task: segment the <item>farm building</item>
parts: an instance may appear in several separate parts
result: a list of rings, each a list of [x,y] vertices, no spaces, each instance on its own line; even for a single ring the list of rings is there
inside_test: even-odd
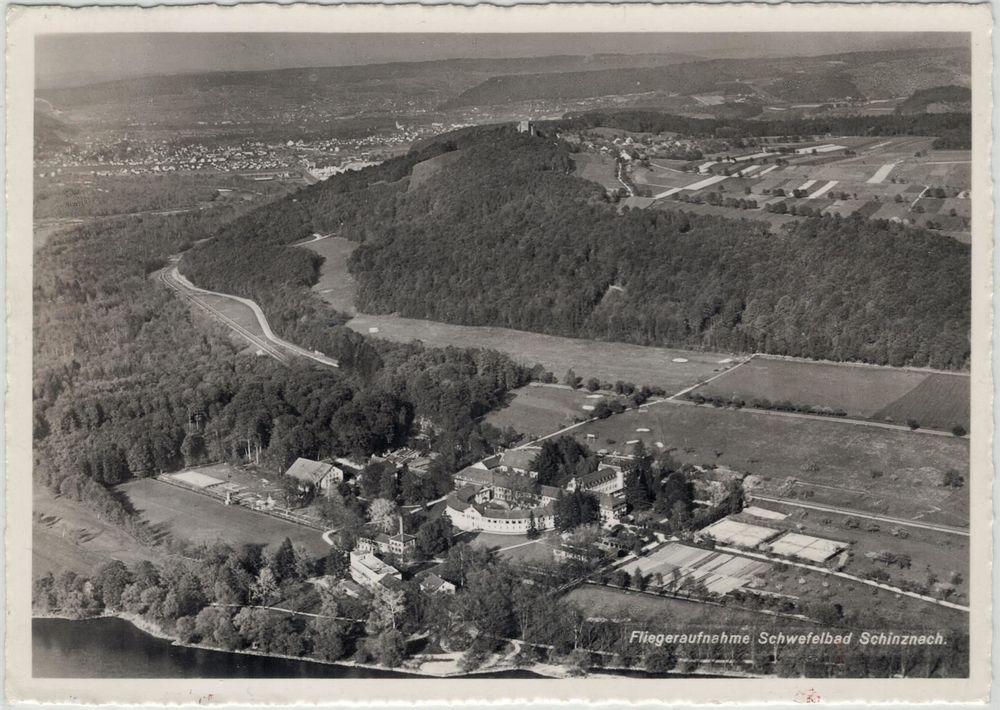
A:
[[[539,449],[535,448],[528,449],[512,449],[503,452],[499,462],[499,469],[506,473],[516,473],[524,475],[534,475],[532,468],[533,464],[539,453]]]
[[[454,594],[456,590],[455,585],[435,574],[429,571],[418,576],[419,584],[421,591],[432,594]]]
[[[566,486],[566,490],[573,491],[578,489],[587,492],[612,494],[624,489],[624,472],[621,467],[612,465],[604,465],[596,471],[572,478]]]
[[[305,484],[310,485],[327,495],[344,479],[344,470],[332,463],[315,461],[310,459],[299,457],[284,474]]]
[[[401,557],[407,557],[413,554],[416,548],[416,539],[414,535],[406,534],[403,530],[402,518],[399,519],[399,531],[391,536],[383,532],[359,535],[356,548],[366,552],[382,554],[391,554]]]

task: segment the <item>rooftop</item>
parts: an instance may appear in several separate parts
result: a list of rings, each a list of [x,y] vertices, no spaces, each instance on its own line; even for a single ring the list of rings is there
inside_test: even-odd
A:
[[[310,459],[299,457],[295,461],[290,468],[286,471],[285,475],[290,476],[298,480],[308,483],[317,484],[332,470],[336,467],[332,463],[315,461]]]

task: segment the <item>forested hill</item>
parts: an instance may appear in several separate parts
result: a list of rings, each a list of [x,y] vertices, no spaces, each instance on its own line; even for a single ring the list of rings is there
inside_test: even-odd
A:
[[[350,264],[359,284],[358,308],[463,324],[492,325],[568,336],[734,351],[757,351],[828,359],[963,369],[968,365],[970,316],[970,256],[968,246],[902,225],[861,219],[819,218],[801,221],[790,230],[772,234],[763,223],[656,210],[618,212],[598,185],[574,177],[568,154],[559,142],[503,131],[476,131],[423,147],[421,158],[461,146],[462,155],[416,186],[399,175],[412,169],[412,155],[341,180],[336,178],[303,191],[227,229],[227,238],[190,252],[182,268],[202,285],[245,293],[258,283],[309,282],[316,266],[309,254],[282,245],[315,229],[362,241]]]

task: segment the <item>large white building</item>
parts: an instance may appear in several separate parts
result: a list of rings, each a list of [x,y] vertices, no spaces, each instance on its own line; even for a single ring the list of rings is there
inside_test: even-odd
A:
[[[402,577],[399,571],[381,560],[373,554],[369,552],[351,551],[350,556],[350,574],[353,580],[360,585],[370,590],[374,590],[380,586],[390,586],[401,581]]]

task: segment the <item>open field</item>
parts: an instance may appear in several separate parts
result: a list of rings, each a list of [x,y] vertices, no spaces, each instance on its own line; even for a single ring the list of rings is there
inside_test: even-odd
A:
[[[779,492],[789,478],[809,483],[841,487],[833,490],[815,485],[810,502],[841,504],[836,494],[844,488],[856,495],[850,507],[895,517],[954,523],[954,516],[963,517],[967,525],[968,496],[941,485],[944,472],[951,468],[968,471],[968,440],[863,426],[846,421],[775,416],[765,413],[667,403],[648,406],[586,424],[572,432],[585,445],[587,433],[595,436],[588,444],[594,448],[631,452],[625,442],[641,438],[651,450],[659,440],[682,463],[721,465],[760,476],[762,491]],[[636,433],[637,427],[651,430],[647,433]],[[873,478],[872,471],[882,472]]]
[[[660,198],[652,204],[659,209],[688,209],[702,213],[761,219],[775,226],[798,218],[765,211],[764,204],[784,203],[786,209],[807,207],[814,212],[847,214],[862,213],[867,217],[902,220],[924,227],[930,220],[942,234],[968,243],[969,201],[959,194],[970,189],[970,151],[932,150],[933,138],[918,136],[870,137],[858,136],[837,136],[828,140],[803,144],[789,144],[797,152],[781,156],[788,164],[774,165],[774,155],[756,154],[751,160],[716,163],[717,155],[708,156],[697,166],[705,172],[687,173],[653,158],[648,168],[634,162],[630,173],[637,186]],[[757,201],[759,208],[747,210],[675,201],[678,196],[704,200],[711,191],[726,197],[742,197]],[[919,195],[927,187],[946,189],[947,200]],[[839,146],[834,150],[826,150],[819,144]],[[804,192],[797,198],[792,194],[796,189]]]
[[[576,167],[575,174],[579,177],[599,184],[609,190],[616,190],[622,187],[616,176],[615,160],[609,155],[590,153],[578,153],[571,156]]]
[[[302,543],[309,553],[319,556],[330,550],[318,531],[238,506],[227,506],[218,500],[153,479],[143,479],[121,485],[118,489],[127,496],[139,514],[153,526],[161,526],[175,536],[196,543],[226,542],[234,545],[249,544],[261,544],[271,547],[278,546],[287,536],[295,543]]]
[[[912,419],[927,427],[949,429],[957,423],[969,430],[970,382],[967,376],[943,374],[930,374],[920,384],[875,414],[875,418],[887,421],[906,422]]]
[[[602,397],[598,392],[596,396],[585,389],[574,390],[567,387],[553,386],[537,386],[529,385],[513,391],[511,401],[503,408],[490,413],[485,417],[485,421],[499,428],[510,427],[532,439],[548,434],[571,424],[576,420],[589,418],[590,413],[582,407],[592,407]]]
[[[432,347],[454,346],[487,348],[505,352],[517,361],[530,366],[540,364],[560,378],[569,368],[584,379],[591,377],[613,382],[620,379],[639,385],[660,386],[670,394],[692,385],[733,364],[733,356],[720,353],[698,352],[561,337],[502,328],[458,325],[386,315],[359,315],[347,323],[349,328],[399,342],[419,340]],[[377,328],[377,332],[371,333],[370,328]]]
[[[749,404],[754,400],[787,401],[794,405],[824,407],[845,411],[848,416],[904,424],[911,418],[928,428],[949,429],[957,423],[968,429],[969,413],[969,377],[962,374],[943,374],[895,368],[847,365],[772,358],[757,356],[740,367],[693,391],[704,396],[740,397]]]
[[[482,532],[476,533],[471,537],[463,538],[475,548],[500,548],[500,555],[512,561],[525,563],[552,562],[553,558],[552,548],[550,541],[557,540],[556,534],[550,531],[533,540],[529,540],[526,535],[508,535]]]
[[[313,285],[312,290],[317,293],[328,303],[340,312],[352,315],[356,313],[353,301],[357,283],[347,269],[347,260],[358,244],[341,237],[328,237],[301,245],[324,257],[325,261],[320,270],[319,280]]]
[[[698,629],[714,627],[732,632],[744,625],[765,628],[777,623],[787,625],[788,621],[761,614],[729,608],[723,609],[694,602],[595,585],[584,585],[569,592],[563,599],[579,606],[587,617],[645,624],[658,628],[681,624],[698,624]],[[683,626],[674,626],[673,631],[683,631]]]
[[[116,559],[129,564],[143,560],[158,560],[162,557],[156,550],[141,545],[122,530],[99,519],[97,515],[80,504],[69,499],[55,496],[45,489],[34,488],[32,503],[33,520],[31,553],[32,557],[32,576],[37,577],[49,572],[57,575],[68,569],[81,574],[91,574],[105,562]]]

